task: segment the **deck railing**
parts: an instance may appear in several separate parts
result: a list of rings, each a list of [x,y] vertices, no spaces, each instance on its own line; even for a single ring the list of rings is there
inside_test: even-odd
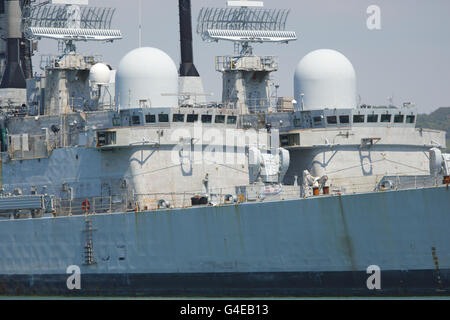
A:
[[[53,204],[54,211],[53,216],[77,216],[88,214],[105,214],[148,211],[194,207],[194,205],[212,206],[231,205],[240,203],[291,200],[321,196],[329,196],[362,193],[379,192],[436,187],[444,184],[442,176],[436,176],[374,176],[371,182],[357,181],[351,182],[350,178],[346,185],[339,179],[330,180],[329,193],[324,194],[323,189],[315,196],[312,187],[272,185],[273,186],[251,185],[236,187],[218,188],[210,189],[207,194],[203,191],[191,192],[151,193],[147,194],[119,195],[70,199],[54,199]],[[21,210],[14,210],[10,212],[16,214]],[[25,219],[27,215],[19,215]],[[193,203],[198,200],[197,204]]]

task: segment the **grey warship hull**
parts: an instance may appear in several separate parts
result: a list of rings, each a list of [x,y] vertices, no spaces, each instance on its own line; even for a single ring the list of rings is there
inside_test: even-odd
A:
[[[416,189],[351,195],[326,196],[304,199],[217,206],[207,206],[168,210],[54,218],[7,220],[0,221],[0,294],[5,295],[145,296],[293,296],[448,295],[450,288],[450,256],[449,225],[450,191],[445,187]],[[68,290],[66,268],[75,264],[81,268],[81,289]],[[376,264],[380,268],[381,290],[369,290],[367,286],[367,267]],[[87,261],[85,251],[87,239],[91,239],[92,259]]]

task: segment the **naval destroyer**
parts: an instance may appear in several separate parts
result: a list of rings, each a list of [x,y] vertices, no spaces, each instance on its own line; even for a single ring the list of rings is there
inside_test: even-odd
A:
[[[1,50],[2,66],[0,125],[0,295],[135,296],[294,296],[447,295],[450,289],[449,192],[450,155],[445,154],[445,132],[416,128],[417,108],[412,104],[381,106],[361,105],[356,98],[356,73],[350,61],[341,53],[328,49],[315,50],[304,57],[295,69],[293,98],[277,98],[271,74],[279,69],[276,56],[259,56],[253,53],[253,43],[286,43],[297,40],[296,32],[286,30],[289,9],[267,9],[260,1],[229,1],[226,7],[202,8],[198,16],[196,31],[206,42],[231,41],[236,45],[234,55],[215,57],[215,68],[223,77],[222,102],[208,102],[200,76],[194,64],[190,0],[179,0],[181,57],[179,69],[168,55],[157,48],[143,47],[131,50],[114,69],[99,57],[80,55],[76,48],[77,41],[120,41],[122,33],[111,27],[115,9],[92,7],[84,0],[35,1],[2,0],[0,10],[2,37]],[[45,37],[59,41],[60,54],[42,58],[42,75],[32,73],[31,56],[37,42]]]

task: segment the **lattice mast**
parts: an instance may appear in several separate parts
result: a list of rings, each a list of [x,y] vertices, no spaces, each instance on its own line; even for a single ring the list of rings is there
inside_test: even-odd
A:
[[[91,83],[89,79],[91,68],[100,61],[95,57],[89,57],[76,53],[75,43],[81,41],[95,41],[112,42],[122,38],[120,30],[112,29],[112,22],[115,12],[115,8],[93,7],[89,6],[88,0],[53,0],[49,1],[34,1],[24,8],[22,16],[25,36],[29,39],[38,40],[45,38],[58,41],[62,50],[61,55],[54,57],[42,57],[41,67],[45,72],[45,77],[39,77],[35,79],[35,86],[44,89],[44,96],[39,96],[37,101],[40,115],[64,115],[69,113],[88,110],[95,111],[102,107],[99,102],[100,92],[100,86]]]
[[[273,84],[270,78],[270,73],[278,70],[277,58],[273,56],[257,56],[253,54],[253,43],[287,43],[297,39],[295,31],[286,31],[286,25],[290,9],[266,9],[262,1],[228,1],[226,8],[202,8],[198,17],[197,33],[207,42],[230,41],[235,44],[235,56],[222,56],[216,57],[216,70],[223,74],[223,84],[222,101],[229,107],[239,109],[241,113],[248,113],[263,112],[274,108],[274,103],[271,99],[271,88]]]

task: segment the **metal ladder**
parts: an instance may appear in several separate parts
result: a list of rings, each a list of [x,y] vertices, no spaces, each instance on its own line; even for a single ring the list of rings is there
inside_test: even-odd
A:
[[[84,265],[92,265],[96,264],[95,258],[94,258],[93,237],[92,237],[94,229],[93,230],[92,216],[87,215],[85,219],[85,228],[84,232],[86,233],[86,241],[84,247],[84,257],[85,261]]]

